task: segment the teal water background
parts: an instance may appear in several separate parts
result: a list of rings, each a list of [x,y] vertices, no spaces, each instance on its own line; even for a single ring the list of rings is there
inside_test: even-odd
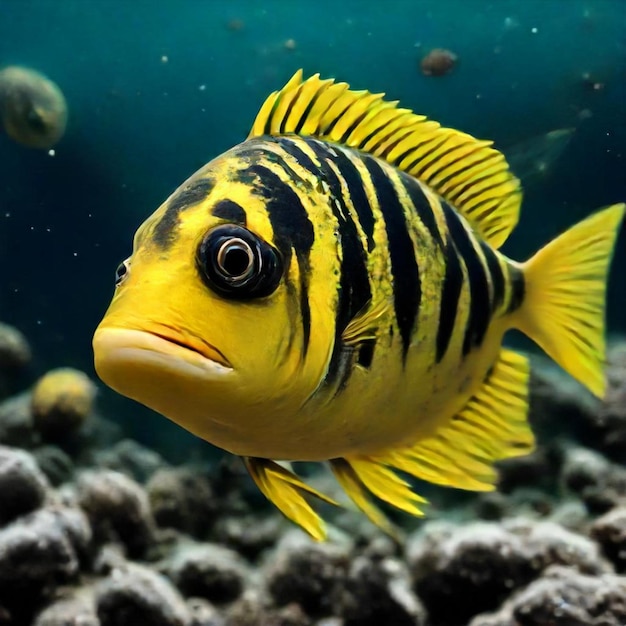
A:
[[[0,0],[0,66],[12,64],[31,66],[57,82],[69,100],[69,129],[53,155],[19,146],[0,133],[0,320],[18,326],[32,342],[36,357],[33,375],[63,364],[81,368],[92,374],[91,335],[111,299],[115,267],[130,254],[133,231],[184,179],[217,154],[244,139],[258,109],[269,92],[281,87],[297,68],[348,81],[353,87],[378,91],[433,119],[505,146],[560,127],[577,127],[575,135],[549,177],[526,194],[521,223],[504,249],[512,258],[525,259],[547,240],[600,206],[626,199],[626,3],[622,0],[532,0],[344,1],[72,0]],[[101,405],[114,408],[133,435],[162,444],[181,431],[150,415],[104,390]],[[621,233],[609,293],[609,328],[626,331],[626,234]],[[432,47],[451,48],[460,58],[454,73],[441,78],[425,77],[419,71],[419,59]],[[296,44],[291,50],[284,43],[291,38]]]

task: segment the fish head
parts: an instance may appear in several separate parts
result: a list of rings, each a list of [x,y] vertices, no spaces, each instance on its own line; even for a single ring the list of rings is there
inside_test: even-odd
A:
[[[93,338],[96,372],[111,388],[165,415],[197,435],[232,451],[231,441],[240,439],[243,432],[259,425],[259,417],[294,415],[321,382],[333,347],[334,319],[323,312],[329,306],[322,296],[325,277],[311,281],[310,252],[313,234],[286,214],[277,217],[275,211],[291,209],[275,204],[282,188],[269,174],[264,182],[250,172],[250,161],[226,153],[194,174],[136,231],[132,255],[118,267],[114,297]]]

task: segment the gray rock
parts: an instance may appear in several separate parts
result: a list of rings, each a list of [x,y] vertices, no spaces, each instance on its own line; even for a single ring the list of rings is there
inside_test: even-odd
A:
[[[626,505],[626,468],[610,462],[598,453],[582,448],[575,448],[567,451],[561,479],[562,483],[583,501],[588,511],[594,514],[602,514],[617,506]]]
[[[522,588],[541,575],[543,571],[556,565],[564,565],[588,575],[601,575],[611,571],[611,565],[601,556],[598,545],[586,537],[568,530],[552,522],[520,518],[508,520],[502,525],[481,523],[455,528],[449,525],[435,526],[433,534],[415,538],[410,546],[409,558],[418,595],[424,603],[434,624],[466,623],[478,613],[496,610],[513,592]]]
[[[357,557],[351,565],[346,582],[346,586],[341,601],[341,611],[345,626],[378,626],[382,624],[392,624],[396,626],[420,626],[426,624],[426,616],[424,608],[411,589],[411,583],[408,571],[405,565],[396,559],[388,558],[376,561],[363,557]]]
[[[49,485],[45,476],[39,468],[32,455],[22,450],[0,446],[0,527],[12,521],[18,517],[32,511],[41,506],[45,499]]]
[[[95,611],[95,606],[92,589],[89,587],[77,590],[68,597],[64,597],[50,605],[39,614],[33,622],[33,626],[100,626],[100,622]]]
[[[27,341],[23,334],[16,328],[0,322],[0,398],[10,394],[13,389],[15,379],[24,368],[31,361],[31,351]]]
[[[31,358],[31,349],[25,337],[19,330],[12,326],[0,322],[0,378],[7,374],[10,375],[17,372],[30,362]]]
[[[611,560],[614,565],[617,572],[622,573],[626,573],[626,506],[613,509],[598,519],[593,524],[591,530],[591,536],[601,545],[605,555]]]
[[[555,523],[547,521],[536,521],[519,518],[507,522],[504,526],[506,530],[522,539],[524,555],[527,560],[532,566],[534,571],[538,573],[552,565],[565,565],[576,569],[582,573],[593,575],[611,571],[609,563],[602,557],[598,545],[585,536],[568,530]]]
[[[626,625],[626,578],[607,573],[599,577],[583,575],[568,568],[555,567],[547,571],[545,576],[532,583],[524,590],[517,594],[496,614],[480,616],[471,621],[470,626],[621,626]]]
[[[191,622],[190,612],[183,599],[173,586],[162,576],[147,568],[136,564],[128,564],[113,570],[110,575],[96,585],[96,599],[97,615],[102,626],[190,626]]]
[[[86,472],[78,479],[78,502],[86,512],[92,525],[96,542],[102,543],[119,541],[124,545],[130,558],[142,557],[154,539],[154,523],[146,494],[140,485],[126,475],[112,471],[96,471]]]
[[[58,486],[70,480],[73,476],[75,468],[72,459],[62,450],[58,447],[53,445],[44,445],[33,449],[32,453],[37,463],[52,485]]]
[[[496,524],[476,523],[460,528],[455,528],[442,524],[435,524],[431,531],[427,526],[426,533],[410,540],[408,548],[409,554],[408,558],[413,577],[415,589],[435,624],[464,624],[477,613],[493,610],[515,589],[520,588],[536,577],[537,567],[529,558],[522,538],[512,534]]]
[[[607,391],[603,402],[598,411],[592,416],[592,427],[597,438],[597,447],[614,460],[622,463],[626,462],[626,342],[621,342],[612,345],[607,352]]]
[[[183,594],[188,597],[197,597],[205,599],[219,605],[232,602],[239,597],[250,574],[246,565],[242,558],[234,551],[216,544],[200,543],[185,541],[178,545],[165,567],[165,572]]]
[[[8,609],[16,623],[27,623],[31,616],[39,607],[40,602],[51,595],[58,586],[76,580],[80,567],[81,554],[86,552],[91,536],[88,523],[81,511],[61,507],[40,510],[18,520],[0,531],[0,605]]]
[[[158,470],[168,465],[159,454],[130,439],[123,439],[111,447],[101,451],[95,455],[95,463],[100,467],[125,473],[139,482],[144,483]]]
[[[289,531],[280,542],[266,570],[267,589],[278,607],[296,602],[309,616],[318,617],[338,614],[337,608],[341,594],[346,582],[350,555],[348,550],[341,546],[328,543],[315,543],[299,531]]]
[[[270,607],[267,599],[257,589],[248,589],[240,599],[229,608],[226,619],[227,626],[312,626],[312,621],[297,603],[292,603],[278,609]]]
[[[216,607],[206,600],[199,598],[190,598],[187,602],[187,606],[189,610],[191,618],[189,626],[226,626],[225,617],[220,614]]]
[[[244,516],[225,516],[218,519],[211,534],[213,541],[226,545],[234,549],[251,561],[255,560],[262,552],[275,545],[289,526],[283,518],[277,515],[272,515],[268,517],[261,517],[250,515]]]
[[[155,519],[159,526],[176,529],[189,534],[197,538],[206,538],[208,532],[214,523],[218,506],[210,484],[206,477],[187,468],[166,468],[157,470],[150,479],[146,487],[149,499]]]
[[[31,396],[30,392],[25,392],[12,397],[0,403],[0,444],[24,448],[32,448],[39,440],[39,436],[35,429],[31,406]]]

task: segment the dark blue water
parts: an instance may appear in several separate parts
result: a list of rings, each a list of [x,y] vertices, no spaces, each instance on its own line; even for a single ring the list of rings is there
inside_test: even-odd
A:
[[[386,92],[390,97],[445,124],[507,145],[560,127],[577,127],[574,137],[548,178],[527,193],[521,223],[504,250],[513,258],[526,258],[547,240],[598,207],[626,199],[626,8],[623,0],[526,0],[489,2],[465,0],[360,2],[214,1],[0,0],[0,65],[19,64],[39,69],[60,84],[70,106],[69,130],[54,154],[23,148],[0,134],[0,320],[17,325],[30,339],[36,352],[35,372],[68,364],[92,372],[90,338],[111,297],[115,266],[129,254],[134,230],[182,181],[205,162],[244,138],[261,102],[299,67],[350,82],[354,87]],[[626,330],[626,237],[621,234],[610,287],[608,317],[610,330]],[[134,433],[160,440],[176,430],[103,390],[102,406],[114,406]],[[448,47],[459,56],[456,71],[442,78],[424,77],[419,70],[419,59],[432,47]],[[287,39],[294,39],[295,49],[284,47]]]

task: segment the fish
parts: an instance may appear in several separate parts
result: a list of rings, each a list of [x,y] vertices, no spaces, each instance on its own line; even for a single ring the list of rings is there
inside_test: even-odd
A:
[[[114,390],[153,409],[208,442],[241,458],[259,489],[288,518],[318,541],[327,538],[327,526],[311,502],[316,498],[335,505],[336,501],[308,484],[293,471],[291,461],[327,462],[346,495],[372,522],[391,535],[396,531],[379,502],[416,516],[423,516],[427,503],[410,482],[415,477],[435,484],[475,491],[495,489],[497,461],[530,453],[535,440],[528,422],[529,359],[502,344],[508,329],[521,330],[571,375],[600,398],[605,393],[605,292],[611,257],[626,206],[621,203],[599,210],[550,242],[526,262],[514,261],[498,251],[518,222],[523,190],[504,158],[489,142],[443,126],[384,97],[316,74],[306,78],[301,70],[264,101],[247,138],[197,170],[136,230],[131,256],[117,267],[114,296],[93,337],[94,364],[100,379]]]
[[[505,148],[503,151],[511,170],[521,180],[526,191],[531,187],[546,180],[550,175],[568,147],[575,132],[575,128],[563,128],[550,131],[542,135],[535,136]]]

